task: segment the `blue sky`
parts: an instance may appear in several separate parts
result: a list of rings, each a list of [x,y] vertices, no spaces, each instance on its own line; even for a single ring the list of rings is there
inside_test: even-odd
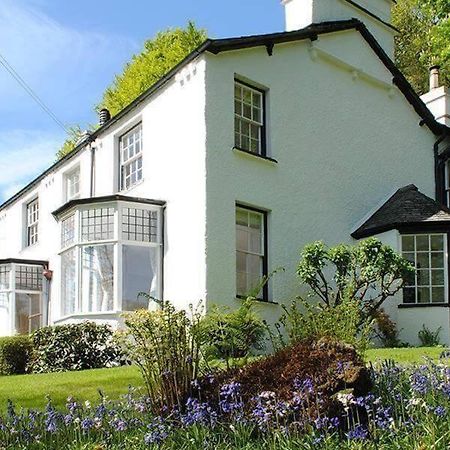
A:
[[[206,28],[211,37],[226,37],[280,31],[284,28],[283,8],[278,0],[164,0],[160,1],[148,0],[0,0],[0,52],[65,125],[79,124],[85,127],[96,120],[93,108],[101,98],[102,93],[132,54],[140,51],[144,40],[169,27],[184,26],[188,20],[194,20],[198,26]],[[65,138],[64,132],[43,112],[8,73],[0,65],[0,202],[9,197],[53,162],[56,151]]]

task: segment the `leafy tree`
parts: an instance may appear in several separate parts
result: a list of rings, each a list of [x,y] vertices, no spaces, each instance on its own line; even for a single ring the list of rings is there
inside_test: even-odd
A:
[[[416,90],[421,94],[427,92],[429,87],[428,80],[429,67],[437,64],[441,65],[444,83],[448,84],[450,80],[450,2],[446,0],[399,0],[393,10],[393,24],[398,28],[400,32],[396,39],[396,63]]]
[[[186,29],[177,28],[158,33],[154,38],[146,41],[142,52],[133,56],[131,60],[125,67],[122,73],[118,75],[104,93],[101,106],[107,108],[113,116],[156,82],[180,62],[206,39],[206,31],[196,28],[193,22],[189,22]]]
[[[372,317],[386,299],[396,294],[403,286],[404,282],[414,274],[414,269],[409,262],[396,253],[391,247],[384,245],[374,237],[360,242],[354,246],[343,244],[328,248],[320,240],[306,246],[301,253],[301,259],[297,269],[297,273],[301,281],[309,286],[314,294],[322,301],[325,307],[334,308],[348,300],[357,300],[362,310],[361,322],[363,322]]]
[[[112,83],[105,91],[98,109],[107,108],[113,116],[125,107],[155,83],[207,39],[206,31],[198,28],[190,21],[185,29],[179,28],[167,30],[159,33],[153,38],[146,41],[143,49],[139,54],[133,55],[130,61],[125,66],[121,74],[117,75]],[[76,143],[82,134],[80,126],[74,126],[69,131],[69,135],[57,154],[58,159],[62,157],[74,149]]]

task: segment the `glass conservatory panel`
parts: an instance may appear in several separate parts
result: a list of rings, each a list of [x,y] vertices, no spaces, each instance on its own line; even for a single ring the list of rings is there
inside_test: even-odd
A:
[[[139,296],[139,293],[144,292],[157,299],[160,299],[159,284],[160,247],[144,247],[129,245],[123,245],[123,278],[122,309],[125,311],[133,311],[139,309],[148,309],[149,300],[143,296]]]
[[[82,299],[82,312],[101,312],[113,310],[114,302],[114,245],[108,244],[109,245],[87,246],[82,247],[82,263],[81,267],[82,273],[81,279]]]

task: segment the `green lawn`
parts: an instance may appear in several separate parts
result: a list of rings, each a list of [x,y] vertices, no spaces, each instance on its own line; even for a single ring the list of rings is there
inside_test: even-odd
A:
[[[425,363],[428,358],[435,362],[439,361],[439,357],[444,350],[442,347],[419,347],[417,348],[407,348],[371,349],[367,351],[366,358],[368,362],[377,362],[385,360],[393,360],[402,364],[418,364]]]
[[[99,398],[98,389],[102,390],[109,399],[116,399],[127,392],[129,385],[142,389],[142,381],[138,369],[134,367],[127,366],[110,369],[101,369],[73,372],[8,376],[0,377],[0,411],[4,411],[9,398],[18,406],[26,408],[41,408],[45,406],[47,394],[51,397],[55,406],[61,407],[65,405],[68,395],[84,401],[88,400],[92,402],[97,402]],[[372,349],[367,351],[367,362],[377,362],[387,359],[391,359],[403,364],[423,363],[427,357],[437,362],[443,348],[403,348],[399,349]]]
[[[97,402],[99,398],[99,389],[109,398],[114,399],[119,398],[122,394],[126,394],[129,386],[141,387],[142,383],[138,368],[131,366],[125,366],[116,368],[104,369],[98,369],[75,372],[6,376],[0,377],[0,411],[6,407],[7,400],[11,399],[15,405],[26,408],[42,408],[46,403],[46,395],[50,396],[55,406],[61,407],[65,405],[68,395],[84,401],[86,400]]]

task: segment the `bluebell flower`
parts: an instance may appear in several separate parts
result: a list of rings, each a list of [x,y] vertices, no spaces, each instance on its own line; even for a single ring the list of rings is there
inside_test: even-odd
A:
[[[438,406],[434,409],[434,413],[439,417],[443,417],[446,416],[447,412],[446,408],[442,406]]]
[[[361,425],[356,425],[353,429],[348,432],[347,435],[348,439],[353,440],[365,440],[368,438],[369,434],[368,430],[363,426]]]
[[[90,418],[86,418],[82,420],[81,424],[81,428],[86,431],[88,431],[94,427],[94,421]]]

